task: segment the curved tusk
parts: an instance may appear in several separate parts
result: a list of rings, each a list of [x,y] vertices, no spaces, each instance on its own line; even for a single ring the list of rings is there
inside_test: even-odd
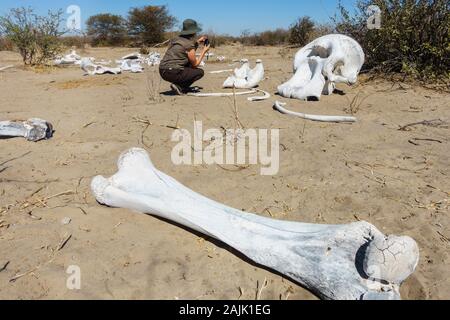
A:
[[[270,98],[271,98],[271,94],[263,90],[257,89],[256,88],[257,92],[264,94],[263,96],[259,96],[249,97],[248,100],[249,101],[253,102],[258,101],[266,100]]]
[[[258,92],[258,90],[249,90],[251,91],[238,92],[234,93],[230,92],[214,93],[190,93],[186,94],[189,96],[200,97],[228,97],[236,95],[236,96],[240,95],[244,95],[253,94]]]
[[[322,122],[330,122],[341,123],[348,122],[350,123],[357,122],[357,118],[353,117],[343,116],[332,116],[312,115],[303,113],[299,113],[288,110],[283,107],[287,104],[286,103],[282,103],[278,101],[276,101],[273,108],[283,114],[289,115],[302,118],[308,120]]]

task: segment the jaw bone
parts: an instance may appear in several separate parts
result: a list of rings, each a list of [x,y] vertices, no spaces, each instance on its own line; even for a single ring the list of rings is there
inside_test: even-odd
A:
[[[294,98],[307,101],[310,97],[319,100],[322,94],[329,95],[333,93],[336,83],[346,83],[353,86],[357,81],[357,77],[364,63],[365,56],[361,46],[354,40],[348,36],[336,34],[321,37],[306,46],[297,53],[295,57],[293,78],[284,84],[278,87],[279,94],[287,98]]]
[[[256,62],[256,65],[254,69],[250,69],[248,64],[248,60],[242,60],[244,65],[239,69],[235,69],[234,74],[225,80],[223,87],[226,88],[233,88],[233,87],[241,89],[248,89],[257,87],[260,82],[264,79],[264,67],[262,61],[258,59]]]
[[[8,138],[13,137],[23,137],[29,141],[36,142],[45,139],[50,139],[53,134],[53,126],[48,122],[44,120],[34,118],[24,122],[12,121],[0,121],[0,137],[4,137]]]
[[[239,251],[258,264],[271,268],[296,281],[323,299],[349,300],[370,299],[400,299],[399,288],[402,282],[413,273],[418,264],[419,254],[416,242],[408,237],[386,237],[371,224],[362,222],[345,225],[322,225],[280,221],[266,218],[240,211],[223,205],[198,194],[156,169],[144,149],[132,149],[122,154],[118,162],[119,172],[109,179],[99,176],[92,181],[91,188],[98,202],[111,207],[124,208],[157,216],[174,222],[221,241]]]

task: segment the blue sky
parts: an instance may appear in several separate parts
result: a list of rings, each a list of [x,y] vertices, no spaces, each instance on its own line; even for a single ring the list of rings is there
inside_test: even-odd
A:
[[[0,0],[0,14],[5,14],[11,8],[24,6],[33,8],[39,13],[45,13],[50,9],[54,10],[60,8],[65,10],[69,5],[78,5],[81,9],[81,15],[83,23],[89,16],[99,13],[112,13],[126,16],[129,7],[138,7],[146,5],[168,5],[170,13],[181,21],[187,18],[192,18],[197,20],[202,24],[205,31],[212,30],[218,33],[225,33],[233,35],[239,35],[241,31],[249,29],[253,32],[257,32],[280,27],[287,28],[298,17],[307,15],[319,22],[327,22],[336,11],[338,0],[269,0],[252,1],[234,0],[194,0],[190,1],[182,0],[165,0],[159,1],[137,0],[18,0]],[[350,9],[354,6],[355,0],[341,0],[343,4]]]

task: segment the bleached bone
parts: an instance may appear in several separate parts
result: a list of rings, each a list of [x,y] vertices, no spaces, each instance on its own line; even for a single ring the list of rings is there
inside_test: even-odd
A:
[[[134,73],[142,73],[144,70],[144,68],[143,68],[138,60],[126,59],[125,61],[124,59],[119,68],[124,72],[124,71],[128,71]]]
[[[84,57],[81,61],[81,68],[86,74],[91,75],[97,75],[112,74],[116,75],[121,73],[122,72],[121,68],[111,68],[100,65],[97,65],[93,63],[90,59],[86,59]]]
[[[142,55],[140,53],[134,52],[136,53],[132,53],[125,56],[120,59],[122,60],[139,60],[143,59]]]
[[[271,98],[271,94],[263,90],[257,89],[256,90],[256,91],[263,94],[263,96],[260,96],[248,97],[247,100],[253,102],[266,100]]]
[[[50,139],[53,134],[53,126],[48,122],[41,119],[33,118],[26,121],[0,121],[0,137],[23,137],[29,141],[36,142],[45,139]]]
[[[234,70],[232,69],[225,69],[223,70],[218,70],[208,72],[211,74],[217,74],[231,72]]]
[[[250,70],[249,60],[247,59],[241,59],[239,62],[241,63],[241,67],[234,70],[234,76],[237,78],[245,78]]]
[[[0,66],[0,71],[5,71],[6,70],[14,67],[14,65],[7,65],[9,66],[1,67]]]
[[[160,64],[161,60],[161,54],[157,52],[151,52],[147,55],[149,56],[144,56],[139,53],[135,53],[129,54],[116,61],[117,64],[122,65],[124,61],[133,61],[137,63],[144,64],[146,64],[150,66],[156,66]]]
[[[245,89],[257,87],[260,82],[264,79],[264,67],[261,60],[258,59],[256,62],[256,65],[254,69],[248,68],[248,62],[244,62],[243,68],[235,70],[235,74],[226,79],[223,85],[224,88],[231,88],[235,87],[236,88]]]
[[[148,57],[145,62],[150,66],[156,66],[160,65],[161,59],[161,54],[157,52],[151,52]]]
[[[124,208],[161,217],[221,241],[240,252],[258,264],[271,268],[294,280],[323,299],[349,300],[370,299],[400,299],[399,288],[403,281],[414,272],[419,260],[419,250],[415,241],[408,237],[387,237],[369,223],[361,222],[344,225],[324,225],[282,221],[275,220],[244,212],[223,205],[194,192],[155,168],[145,150],[139,149],[132,149],[122,154],[118,162],[119,172],[109,179],[99,176],[93,179],[91,188],[98,202],[111,207]]]
[[[286,103],[282,103],[278,101],[276,101],[273,108],[283,114],[289,115],[302,118],[308,120],[322,122],[332,122],[337,123],[350,122],[357,122],[357,118],[353,117],[345,116],[334,116],[312,115],[303,113],[299,113],[295,112],[285,109]]]
[[[287,82],[278,87],[279,94],[284,97],[305,100],[312,98],[320,100],[322,94],[329,95],[333,93],[337,83],[345,83],[352,85],[356,83],[358,75],[364,63],[365,57],[364,53],[359,43],[347,36],[338,34],[333,34],[318,38],[303,48],[296,54],[294,64],[294,76]]]
[[[71,53],[59,58],[55,59],[54,63],[57,65],[71,65],[75,64],[80,61],[81,61],[82,57],[77,54],[75,50],[72,50]]]
[[[189,96],[200,97],[231,97],[235,95],[238,96],[242,95],[246,95],[256,93],[258,92],[263,93],[263,96],[256,96],[248,97],[247,100],[252,102],[266,100],[270,98],[272,96],[267,92],[262,90],[256,89],[254,89],[250,91],[238,92],[234,93],[230,92],[216,93],[190,93],[186,94]]]
[[[257,90],[255,89],[247,91],[233,93],[233,92],[212,93],[190,93],[186,94],[189,96],[200,97],[231,97],[235,95],[237,96],[244,95],[252,94],[257,93]]]
[[[108,66],[112,64],[112,60],[99,60],[99,61],[92,60],[93,63],[94,61],[97,63],[95,64],[106,66]]]

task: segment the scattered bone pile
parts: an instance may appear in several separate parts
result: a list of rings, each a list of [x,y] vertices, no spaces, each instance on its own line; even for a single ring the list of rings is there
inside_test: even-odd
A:
[[[127,55],[116,61],[117,67],[110,67],[112,61],[99,60],[99,61],[92,57],[82,57],[77,54],[75,50],[72,50],[70,54],[59,57],[54,61],[54,64],[62,66],[67,65],[79,65],[86,74],[91,75],[118,74],[125,72],[140,73],[144,71],[143,65],[152,66],[158,66],[161,61],[161,55],[155,51],[147,55],[143,55],[139,53],[134,53]]]

